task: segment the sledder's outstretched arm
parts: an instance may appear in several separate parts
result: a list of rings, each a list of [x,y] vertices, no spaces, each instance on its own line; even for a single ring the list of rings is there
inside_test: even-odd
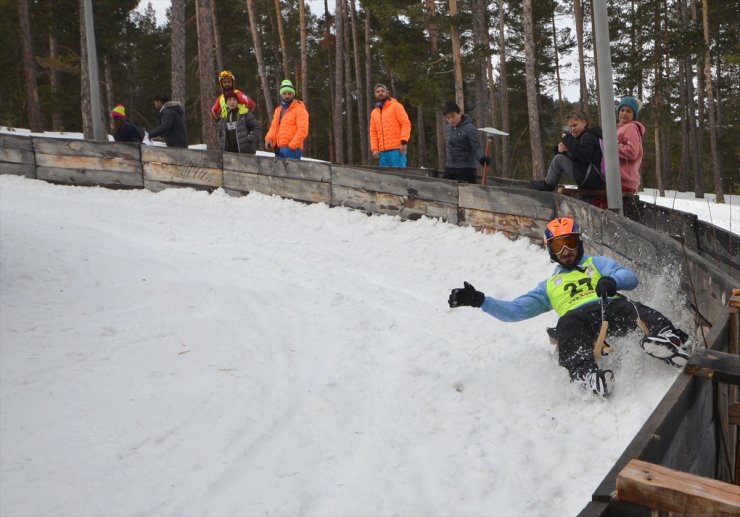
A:
[[[499,300],[488,296],[477,290],[470,284],[465,282],[463,288],[453,289],[448,300],[450,307],[470,306],[479,307],[485,312],[502,321],[511,322],[519,321],[531,318],[553,309],[546,293],[545,282],[541,282],[535,289],[511,301]]]

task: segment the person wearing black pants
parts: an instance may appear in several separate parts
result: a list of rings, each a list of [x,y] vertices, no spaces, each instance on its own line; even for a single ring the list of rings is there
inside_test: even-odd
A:
[[[462,182],[474,183],[478,165],[491,164],[491,156],[486,156],[479,140],[479,136],[470,116],[463,113],[457,104],[451,101],[443,107],[442,113],[448,122],[447,129],[447,158],[443,178],[456,180]]]
[[[595,394],[606,397],[610,395],[614,379],[613,371],[600,368],[594,355],[594,348],[602,323],[602,303],[606,304],[603,313],[603,320],[609,323],[608,334],[618,336],[638,328],[646,334],[639,343],[646,353],[676,367],[684,367],[689,357],[688,334],[674,326],[670,320],[656,310],[618,294],[617,290],[632,290],[638,286],[638,278],[633,271],[604,256],[585,256],[580,227],[572,218],[563,217],[549,222],[545,231],[545,242],[552,261],[558,264],[552,276],[538,284],[536,288],[511,301],[499,300],[485,295],[465,281],[464,287],[451,290],[448,302],[450,307],[470,306],[479,308],[502,321],[512,322],[531,318],[553,309],[560,316],[554,333],[558,344],[559,364],[568,370],[571,381],[577,382]]]

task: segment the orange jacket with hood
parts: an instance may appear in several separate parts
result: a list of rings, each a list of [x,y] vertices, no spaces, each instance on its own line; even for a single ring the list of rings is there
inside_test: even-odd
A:
[[[411,131],[411,124],[408,116],[402,104],[393,98],[388,98],[381,108],[375,107],[371,113],[370,130],[370,143],[372,152],[379,152],[401,148],[402,140],[408,142]]]
[[[281,119],[281,113],[284,108],[280,103],[275,109],[273,119],[269,131],[265,137],[265,141],[270,140],[275,148],[288,147],[292,150],[300,149],[303,150],[303,143],[308,134],[309,128],[309,115],[304,104],[300,101],[294,98]]]

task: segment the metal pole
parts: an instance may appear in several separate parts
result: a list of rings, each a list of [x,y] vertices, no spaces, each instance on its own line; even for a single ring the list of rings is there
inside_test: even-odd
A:
[[[609,35],[606,0],[593,0],[593,13],[595,25],[594,36],[596,52],[598,57],[597,70],[599,86],[600,111],[604,144],[604,155],[606,167],[606,180],[608,209],[623,214],[621,187],[621,180],[618,155],[615,109]]]
[[[92,0],[84,0],[84,16],[87,52],[88,58],[88,67],[92,122],[93,136],[93,140],[107,140],[103,125],[101,106],[98,68],[92,6]]]

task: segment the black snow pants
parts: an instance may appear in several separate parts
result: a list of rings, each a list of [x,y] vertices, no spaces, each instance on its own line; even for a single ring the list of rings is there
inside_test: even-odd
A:
[[[559,351],[559,364],[568,370],[572,379],[586,372],[594,371],[597,367],[593,352],[593,345],[598,335],[601,324],[601,302],[596,302],[570,311],[559,319],[556,328],[556,335]],[[637,328],[637,315],[645,322],[651,334],[655,334],[666,326],[673,328],[671,321],[659,312],[641,303],[620,297],[609,300],[605,312],[605,319],[609,322],[608,335],[619,336]]]

